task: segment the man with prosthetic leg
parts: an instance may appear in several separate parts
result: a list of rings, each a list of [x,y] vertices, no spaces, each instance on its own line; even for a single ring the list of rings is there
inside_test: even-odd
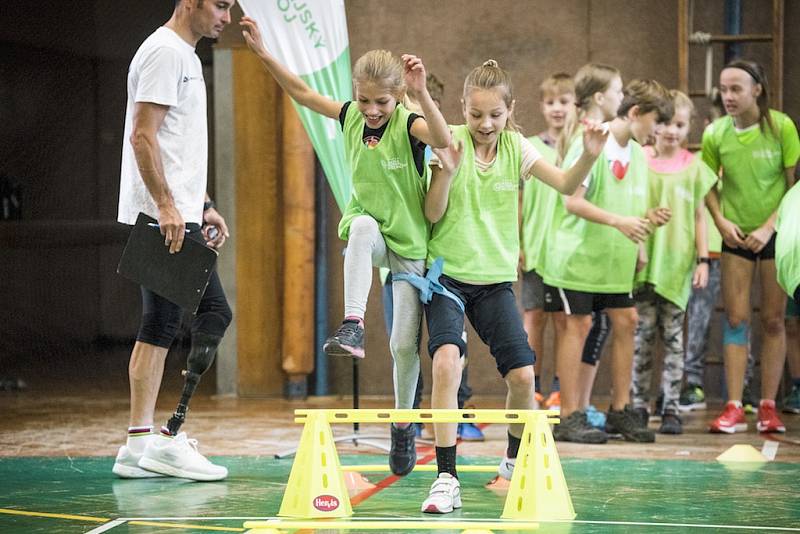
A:
[[[219,250],[228,236],[227,226],[206,193],[208,152],[206,90],[201,62],[195,52],[196,43],[203,37],[216,38],[230,21],[230,12],[235,0],[176,0],[172,18],[144,41],[133,58],[128,73],[128,94],[121,171],[118,222],[133,225],[140,211],[156,219],[170,253],[179,254],[185,239],[192,239]],[[189,402],[202,376],[211,367],[218,346],[233,317],[218,275],[213,271],[191,324],[192,346],[188,357],[183,393],[173,416],[160,432],[153,432],[154,412],[168,350],[180,328],[183,311],[179,306],[142,286],[142,320],[129,363],[131,405],[127,442],[120,447],[112,471],[122,478],[143,478],[169,476],[206,481],[224,479],[228,469],[211,462],[198,452],[197,441],[178,431],[186,417]]]

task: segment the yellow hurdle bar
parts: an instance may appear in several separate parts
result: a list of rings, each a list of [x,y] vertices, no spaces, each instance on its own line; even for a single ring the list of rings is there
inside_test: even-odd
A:
[[[423,529],[432,530],[442,529],[463,530],[495,530],[518,531],[531,531],[539,529],[539,524],[535,522],[505,521],[500,520],[490,521],[463,521],[441,520],[415,521],[411,520],[401,521],[369,521],[335,520],[302,521],[294,520],[270,520],[266,521],[248,521],[244,523],[244,528],[249,529],[248,534],[263,534],[272,533],[282,529],[293,530],[301,529],[316,530],[380,530],[378,531]]]
[[[295,423],[304,423],[309,415],[314,412],[323,414],[329,423],[382,423],[397,422],[420,423],[460,423],[464,422],[483,423],[518,423],[523,424],[530,418],[540,415],[545,415],[548,419],[548,423],[555,424],[559,422],[557,411],[543,410],[506,410],[472,409],[457,410],[439,409],[418,410],[410,409],[322,409],[318,410],[304,409],[296,409],[295,414]]]
[[[391,470],[388,464],[367,464],[363,465],[341,465],[341,471],[360,472],[383,472]],[[498,465],[463,465],[459,464],[456,469],[460,472],[478,472],[495,473],[498,469]],[[437,466],[432,464],[417,464],[413,470],[431,472],[437,471]]]

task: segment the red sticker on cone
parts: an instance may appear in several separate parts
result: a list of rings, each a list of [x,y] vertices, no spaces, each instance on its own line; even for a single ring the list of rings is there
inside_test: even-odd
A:
[[[339,501],[335,496],[329,495],[321,495],[314,498],[313,502],[313,506],[318,510],[324,512],[329,512],[337,509],[340,505]]]

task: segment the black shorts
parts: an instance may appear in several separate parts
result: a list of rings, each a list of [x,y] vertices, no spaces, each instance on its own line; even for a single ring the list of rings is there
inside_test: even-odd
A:
[[[443,274],[438,281],[459,298],[464,305],[467,317],[481,339],[489,348],[500,374],[504,377],[512,370],[534,364],[535,356],[528,343],[516,302],[511,282],[483,285],[474,285],[460,282]],[[464,328],[464,313],[453,299],[439,294],[434,294],[429,304],[425,305],[426,319],[429,335],[428,351],[432,358],[439,348],[447,344],[457,345],[462,355],[466,348],[462,335]]]
[[[545,284],[545,300],[544,311],[549,312],[556,312],[563,311],[568,315],[587,315],[610,308],[625,308],[634,307],[635,303],[631,293],[594,293],[558,288]]]
[[[722,252],[732,254],[746,259],[753,262],[759,259],[764,260],[774,260],[775,256],[775,249],[776,235],[774,232],[773,235],[766,245],[760,252],[756,253],[748,249],[728,247],[723,241],[722,248]]]

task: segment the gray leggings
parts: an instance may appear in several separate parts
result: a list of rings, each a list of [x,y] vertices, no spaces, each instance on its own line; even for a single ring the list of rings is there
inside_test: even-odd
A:
[[[400,256],[387,247],[377,222],[371,216],[363,215],[352,220],[344,264],[344,280],[345,316],[364,317],[373,275],[373,267],[387,267],[394,273],[406,272],[424,276],[425,260],[412,260]],[[390,340],[390,349],[394,362],[393,376],[395,392],[395,407],[399,409],[410,409],[413,405],[419,368],[418,340],[420,333],[422,306],[417,289],[406,281],[392,281],[394,309]]]

